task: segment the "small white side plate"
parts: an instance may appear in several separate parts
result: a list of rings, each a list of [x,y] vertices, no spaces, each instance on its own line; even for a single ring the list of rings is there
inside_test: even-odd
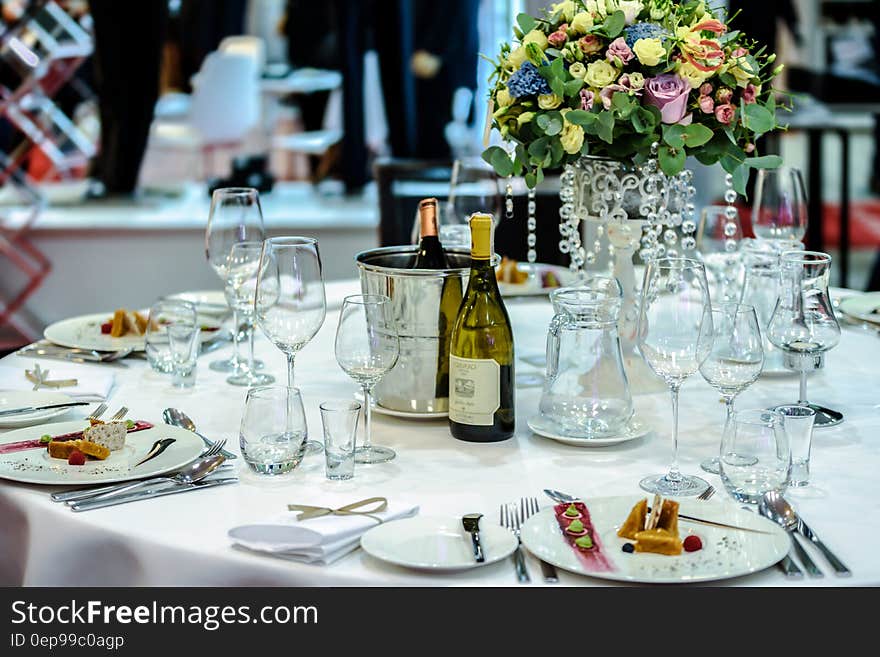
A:
[[[470,569],[494,563],[508,557],[517,548],[517,541],[512,532],[488,521],[485,517],[480,520],[480,537],[486,561],[479,563],[475,562],[471,536],[464,530],[460,517],[415,516],[382,524],[366,532],[361,539],[361,547],[373,557],[396,565],[420,570],[457,571]]]
[[[637,439],[646,435],[650,432],[650,428],[643,424],[634,417],[630,421],[622,433],[614,436],[599,438],[591,438],[579,437],[563,434],[561,428],[555,425],[542,416],[538,415],[529,419],[527,423],[530,429],[535,433],[544,437],[569,445],[580,447],[601,447],[613,445]]]
[[[0,411],[33,406],[34,407],[55,404],[66,403],[74,401],[71,397],[62,393],[43,391],[0,391]],[[19,427],[24,427],[42,423],[48,420],[63,415],[77,407],[58,408],[28,413],[24,413],[6,416],[0,416],[0,427],[4,428]]]
[[[871,292],[873,293],[857,294],[841,299],[839,307],[842,312],[851,317],[862,321],[871,322],[876,324],[880,323],[880,312],[876,312],[880,307],[880,292]]]

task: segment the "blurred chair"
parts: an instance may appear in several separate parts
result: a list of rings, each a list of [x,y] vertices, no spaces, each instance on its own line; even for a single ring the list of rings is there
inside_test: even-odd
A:
[[[209,175],[213,167],[213,156],[218,148],[238,148],[251,130],[257,126],[260,116],[260,101],[257,59],[251,54],[217,51],[205,58],[192,95],[189,108],[184,116],[176,118],[160,117],[154,122],[151,132],[151,145],[163,149],[176,149],[197,150],[201,152],[204,170],[203,175]]]
[[[230,36],[223,39],[218,46],[218,51],[228,53],[246,55],[252,57],[257,62],[257,72],[261,75],[266,66],[266,48],[262,39],[256,36],[242,35]]]

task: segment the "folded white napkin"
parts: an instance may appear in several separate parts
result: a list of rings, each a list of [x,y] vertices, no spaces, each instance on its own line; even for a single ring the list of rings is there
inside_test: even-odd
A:
[[[242,525],[229,530],[228,535],[234,544],[251,550],[268,553],[300,562],[327,565],[356,549],[359,545],[362,534],[379,524],[374,518],[357,515],[327,515],[301,521],[297,520],[298,511],[288,511],[262,524]],[[370,514],[384,522],[417,515],[419,506],[389,503],[385,511]],[[335,508],[332,503],[326,506]]]
[[[49,370],[48,380],[77,379],[77,386],[58,388],[40,388],[44,390],[63,393],[79,401],[105,401],[109,396],[115,382],[115,375],[111,372],[98,370],[88,367],[82,367],[57,363],[48,364],[44,361],[40,363],[40,369]],[[33,369],[34,363],[32,359],[20,358],[21,367],[13,367],[5,365],[0,366],[0,390],[31,391],[35,385],[25,377],[25,369]]]

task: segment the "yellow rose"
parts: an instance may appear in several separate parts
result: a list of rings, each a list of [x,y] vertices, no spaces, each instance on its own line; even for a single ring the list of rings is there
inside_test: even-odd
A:
[[[500,107],[505,107],[510,105],[513,101],[512,97],[507,89],[502,88],[497,91],[495,96],[495,100],[496,104]]]
[[[744,59],[740,59],[735,66],[729,68],[729,71],[737,81],[737,86],[745,88],[754,77],[754,73],[749,63]]]
[[[566,121],[560,134],[560,142],[566,153],[573,154],[579,153],[583,145],[584,139],[584,131],[581,126],[570,123]]]
[[[555,109],[561,104],[562,100],[558,95],[552,93],[550,94],[539,94],[537,97],[539,108],[547,110]]]
[[[564,0],[564,1],[551,5],[551,13],[555,14],[560,12],[560,17],[566,22],[570,22],[575,14],[576,8],[575,2],[572,0]]]
[[[570,24],[569,28],[575,32],[575,33],[580,35],[585,34],[593,27],[594,23],[592,15],[587,12],[580,12],[575,15]]]
[[[574,78],[583,80],[587,72],[586,66],[579,62],[574,62],[569,68],[569,72]]]
[[[547,37],[540,29],[533,29],[522,38],[522,46],[526,46],[530,43],[534,43],[539,46],[542,50],[547,48],[548,42]]]
[[[517,122],[520,127],[525,124],[530,122],[533,118],[535,114],[534,112],[524,112],[517,117]]]
[[[632,72],[628,73],[629,83],[630,88],[635,91],[641,90],[644,87],[645,79],[643,74],[638,72]]]
[[[618,75],[618,70],[605,60],[598,60],[587,65],[587,71],[584,79],[589,85],[600,89],[614,82]]]
[[[710,73],[704,72],[700,70],[688,61],[684,61],[680,65],[677,72],[679,76],[688,82],[693,89],[700,87],[703,82],[710,76]]]
[[[667,55],[660,39],[654,38],[640,38],[635,43],[633,47],[633,51],[641,64],[645,66],[656,66]]]
[[[508,64],[517,70],[527,58],[526,50],[524,46],[520,46],[510,52],[507,58]]]

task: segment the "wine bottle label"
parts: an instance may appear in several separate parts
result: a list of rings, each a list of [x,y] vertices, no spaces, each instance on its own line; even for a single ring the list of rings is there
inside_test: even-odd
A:
[[[450,355],[449,394],[449,417],[452,421],[473,426],[492,426],[494,422],[494,415],[500,406],[500,366],[494,359],[468,359]]]

